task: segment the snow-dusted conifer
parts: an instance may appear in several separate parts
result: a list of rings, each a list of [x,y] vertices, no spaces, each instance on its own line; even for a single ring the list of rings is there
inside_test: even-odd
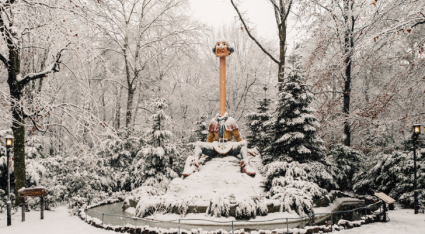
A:
[[[301,164],[295,161],[291,162],[277,161],[266,165],[262,168],[261,172],[266,178],[265,186],[268,191],[268,196],[274,200],[279,200],[281,212],[286,211],[291,213],[296,212],[298,215],[303,216],[307,214],[312,214],[313,201],[328,194],[326,188],[328,189],[337,187],[331,175],[325,170],[326,168],[322,163],[316,162],[305,163]]]
[[[198,141],[205,142],[207,141],[208,131],[208,123],[206,122],[207,118],[207,116],[205,115],[201,115],[200,120],[195,122],[195,124],[197,127],[196,131],[195,129],[196,139]]]
[[[288,68],[289,72],[285,78],[282,91],[280,92],[276,110],[273,117],[273,124],[271,133],[274,138],[270,146],[266,148],[263,160],[265,164],[275,161],[290,161],[307,162],[315,160],[320,160],[324,155],[324,148],[322,139],[316,133],[317,129],[320,125],[314,115],[314,110],[309,106],[313,99],[313,94],[309,92],[307,87],[304,83],[303,73],[299,65],[294,65],[294,68]]]
[[[114,172],[113,174],[115,178],[114,181],[117,181],[117,187],[121,190],[123,189],[127,191],[131,191],[131,181],[134,180],[134,177],[129,175],[128,170],[136,156],[137,153],[143,143],[143,139],[135,136],[131,136],[129,132],[125,129],[121,129],[118,133],[117,137],[115,136],[110,139],[106,139],[103,143],[104,147],[98,152],[98,155],[105,160],[105,162]]]
[[[365,167],[362,171],[354,176],[354,184],[353,188],[356,193],[361,194],[367,194],[372,195],[376,192],[383,192],[387,194],[398,201],[409,205],[413,205],[413,188],[414,172],[413,165],[414,165],[412,152],[395,151],[390,154],[379,154],[369,162],[369,166]],[[420,152],[417,162],[417,187],[419,204],[425,204],[425,150]]]
[[[246,115],[248,131],[247,138],[249,148],[253,148],[255,147],[261,152],[270,144],[269,125],[269,121],[271,118],[271,114],[269,110],[271,100],[266,97],[259,102],[259,105],[256,112],[252,112]]]
[[[172,179],[178,176],[170,167],[169,162],[169,158],[174,156],[176,148],[171,142],[170,139],[173,133],[167,129],[171,118],[166,114],[164,110],[167,106],[164,99],[158,99],[153,101],[151,105],[157,110],[151,117],[152,123],[153,123],[152,128],[146,131],[147,141],[148,145],[140,150],[136,158],[138,159],[134,166],[133,174],[141,173],[141,176],[139,180],[134,181],[133,186],[136,187],[141,185],[155,187],[161,190],[165,189],[171,179]]]
[[[365,158],[364,154],[351,148],[341,144],[337,144],[330,147],[329,155],[326,158],[326,162],[329,171],[333,174],[338,185],[340,190],[344,190],[351,191],[353,186],[353,178],[355,173],[357,173],[361,165]]]

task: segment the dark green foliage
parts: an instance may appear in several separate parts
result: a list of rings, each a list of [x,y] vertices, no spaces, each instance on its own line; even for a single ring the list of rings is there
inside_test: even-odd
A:
[[[176,148],[174,144],[172,144],[171,139],[172,133],[167,128],[171,119],[166,115],[164,110],[167,106],[165,100],[159,99],[152,102],[152,105],[156,111],[151,117],[152,123],[152,128],[146,131],[147,145],[137,153],[135,162],[133,165],[131,170],[134,176],[138,175],[137,179],[133,181],[132,185],[133,189],[141,185],[146,186],[150,186],[164,189],[170,180],[178,176],[171,168],[170,161],[170,157],[176,157]]]
[[[413,204],[413,186],[414,170],[413,153],[411,152],[395,151],[390,154],[378,154],[373,160],[369,160],[367,165],[364,170],[357,174],[354,179],[355,184],[354,184],[353,188],[356,193],[363,194],[368,194],[372,195],[375,192],[384,192],[396,200],[410,205]],[[425,204],[425,151],[420,154],[418,153],[417,167],[418,183],[419,203]]]
[[[136,157],[136,155],[140,148],[144,143],[143,139],[139,137],[134,136],[130,136],[129,132],[125,130],[121,130],[118,134],[118,138],[110,139],[105,140],[103,143],[105,147],[97,153],[101,158],[105,160],[103,163],[109,168],[114,171],[113,176],[115,177],[114,179],[117,183],[117,187],[121,190],[131,191],[132,187],[131,186],[132,181],[134,181],[135,177],[131,177],[129,173],[129,169],[132,165],[133,161]]]
[[[246,138],[248,142],[248,148],[252,148],[256,147],[261,154],[265,148],[270,144],[270,133],[269,135],[270,128],[270,124],[269,120],[271,119],[271,113],[269,112],[269,108],[271,100],[267,98],[260,101],[260,105],[257,109],[257,112],[253,112],[246,115],[248,131],[247,137]]]
[[[205,142],[207,141],[208,133],[208,129],[207,116],[203,115],[202,114],[199,121],[195,122],[195,124],[197,128],[195,131],[196,139],[198,141]]]
[[[273,122],[271,134],[273,140],[270,146],[265,149],[263,160],[264,165],[276,161],[297,161],[302,163],[311,161],[320,160],[324,157],[324,149],[323,142],[316,132],[320,125],[314,115],[314,110],[308,107],[313,99],[313,94],[308,91],[308,86],[303,83],[304,80],[302,71],[297,67],[292,69],[288,68],[289,72],[282,85],[283,89],[279,94],[279,98],[276,109],[272,121]]]
[[[341,144],[331,146],[327,160],[328,167],[332,172],[338,185],[340,190],[346,190],[351,191],[353,186],[353,178],[355,173],[360,169],[359,167],[364,163],[365,157],[360,151],[356,151],[351,148]]]

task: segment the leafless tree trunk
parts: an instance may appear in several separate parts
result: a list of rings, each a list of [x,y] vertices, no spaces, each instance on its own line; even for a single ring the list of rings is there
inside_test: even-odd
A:
[[[287,7],[285,5],[285,0],[270,0],[270,2],[273,6],[275,14],[276,23],[278,31],[279,39],[279,59],[277,59],[266,50],[257,39],[253,36],[244,19],[237,6],[234,2],[234,0],[230,0],[239,17],[246,31],[251,39],[260,47],[262,51],[270,57],[270,59],[278,65],[278,73],[279,91],[283,90],[281,84],[284,80],[285,62],[286,48],[287,26],[287,21],[291,8],[293,4],[293,0],[290,0]]]

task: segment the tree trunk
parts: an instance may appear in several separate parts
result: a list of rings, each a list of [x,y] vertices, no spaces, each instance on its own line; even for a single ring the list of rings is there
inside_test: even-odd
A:
[[[285,48],[286,40],[286,22],[282,22],[281,32],[280,39],[280,50],[279,59],[280,63],[277,65],[279,66],[278,71],[279,92],[283,91],[282,90],[282,84],[284,81],[285,63],[286,46]]]
[[[13,121],[12,125],[12,129],[15,140],[14,141],[14,165],[15,187],[15,192],[16,198],[18,198],[18,190],[23,187],[26,187],[25,162],[25,133],[24,118],[21,107],[18,102],[21,100],[23,87],[21,87],[17,80],[17,78],[20,73],[20,61],[19,50],[15,49],[14,46],[9,46],[9,57],[8,78],[8,82],[11,98],[12,96],[12,101],[11,105]],[[20,206],[20,199],[19,199],[15,199],[15,205]]]
[[[345,60],[344,58],[345,72],[345,77],[343,101],[343,111],[345,120],[344,121],[344,143],[347,147],[351,145],[351,133],[350,124],[348,120],[349,115],[350,111],[350,104],[351,86],[352,76],[351,78],[352,62],[352,58],[354,43],[353,39],[352,30],[354,27],[354,19],[350,19],[348,12],[352,10],[352,0],[344,0],[344,7],[345,13],[344,17],[345,21],[344,47],[344,52]]]
[[[117,130],[119,130],[120,126],[120,122],[121,106],[121,102],[122,92],[123,86],[121,86],[118,91],[116,101],[117,101],[116,106],[115,123],[114,123],[116,131]]]
[[[128,21],[126,21],[126,35],[124,39],[124,46],[123,50],[125,66],[127,84],[128,88],[127,104],[126,115],[126,128],[129,129],[131,121],[132,111],[132,107],[135,89],[133,87],[133,82],[131,78],[130,71],[130,62],[127,53],[129,40],[127,34],[128,36],[128,30],[127,32],[128,25]]]
[[[136,122],[136,118],[137,118],[141,101],[141,92],[139,92],[138,98],[137,100],[136,107],[133,119],[132,130],[133,131],[134,131]]]
[[[132,118],[132,110],[134,95],[134,89],[131,87],[129,87],[128,92],[127,103],[126,120],[126,128],[129,129],[131,122]]]

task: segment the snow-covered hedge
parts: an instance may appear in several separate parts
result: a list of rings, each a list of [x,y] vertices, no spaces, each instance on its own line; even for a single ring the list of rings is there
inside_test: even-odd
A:
[[[174,199],[169,199],[168,197],[164,196],[149,196],[145,197],[142,197],[137,204],[136,209],[136,216],[143,217],[147,216],[148,215],[159,213],[167,213],[171,212],[174,206]]]
[[[238,202],[236,208],[235,213],[235,217],[240,219],[244,219],[255,218],[257,215],[264,216],[268,214],[268,209],[266,204],[263,200],[258,197],[251,197],[253,198],[246,199],[243,201]]]
[[[333,175],[338,186],[340,190],[344,190],[351,191],[353,187],[353,180],[354,174],[358,172],[361,168],[360,165],[364,165],[364,163],[366,156],[362,152],[355,150],[350,147],[341,144],[337,144],[330,147],[329,153],[326,158],[326,162],[328,167],[328,171]]]
[[[211,200],[206,212],[206,213],[208,216],[219,217],[229,217],[230,213],[230,207],[231,205],[228,199],[220,196],[218,196]]]
[[[374,158],[371,159],[369,166],[356,175],[354,179],[355,183],[353,188],[356,193],[373,195],[374,191],[381,191],[393,198],[408,205],[413,205],[413,190],[414,170],[413,153],[411,152],[395,151],[390,154],[380,154]],[[417,166],[418,183],[417,183],[419,195],[419,203],[425,204],[425,151],[421,151],[418,155]]]
[[[301,164],[295,161],[293,162],[274,162],[264,166],[262,169],[262,173],[266,176],[266,188],[269,189],[268,195],[273,199],[280,200],[280,212],[287,211],[291,213],[295,212],[301,216],[312,214],[313,200],[317,199],[324,196],[328,193],[326,189],[321,188],[317,183],[324,184],[324,183],[333,184],[332,176],[327,172],[322,164],[314,162]]]

